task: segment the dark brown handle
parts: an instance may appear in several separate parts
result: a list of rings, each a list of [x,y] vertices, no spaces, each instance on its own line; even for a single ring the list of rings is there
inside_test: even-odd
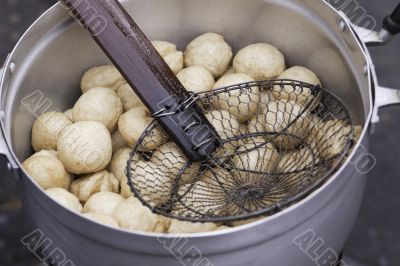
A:
[[[185,106],[184,102],[190,102],[190,95],[144,34],[122,6],[117,0],[61,0],[71,12],[74,17],[90,32],[95,40],[113,62],[151,112],[158,114],[157,119],[161,125],[180,147],[185,154],[193,161],[198,161],[205,158],[220,145],[220,139],[217,133],[196,104]]]

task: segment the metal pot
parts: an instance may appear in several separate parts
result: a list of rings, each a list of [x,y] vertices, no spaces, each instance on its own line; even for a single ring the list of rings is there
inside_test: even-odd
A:
[[[3,136],[0,147],[0,152],[8,161],[8,169],[19,181],[23,206],[35,224],[67,257],[52,255],[55,262],[73,263],[77,265],[165,265],[228,265],[232,266],[257,265],[289,266],[294,265],[306,266],[333,261],[341,250],[350,232],[358,212],[366,180],[365,173],[357,167],[365,156],[368,145],[368,134],[372,125],[378,121],[378,111],[381,106],[400,102],[400,97],[397,92],[379,86],[366,44],[383,42],[376,33],[365,34],[325,2],[318,0],[244,0],[127,0],[122,2],[150,38],[174,41],[182,48],[195,36],[208,31],[218,32],[225,35],[236,51],[249,43],[267,42],[279,47],[285,55],[289,65],[303,65],[316,71],[326,87],[345,100],[356,123],[362,125],[364,129],[359,142],[343,167],[325,184],[305,199],[275,215],[254,223],[224,231],[171,237],[166,235],[118,230],[95,223],[69,211],[50,199],[21,168],[21,162],[32,153],[30,145],[30,132],[35,116],[46,110],[69,109],[79,96],[79,81],[83,71],[90,67],[108,62],[100,50],[82,28],[78,26],[61,5],[56,4],[34,23],[20,40],[4,65],[1,81],[1,128]]]

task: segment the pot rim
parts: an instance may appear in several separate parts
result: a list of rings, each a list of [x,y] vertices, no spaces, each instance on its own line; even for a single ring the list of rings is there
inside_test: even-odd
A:
[[[191,239],[223,235],[237,232],[249,229],[257,226],[277,219],[289,213],[310,201],[334,183],[342,173],[351,160],[352,160],[359,149],[368,132],[368,128],[371,122],[372,110],[375,104],[372,99],[372,93],[373,87],[372,77],[377,77],[367,48],[364,42],[359,38],[354,30],[349,30],[354,43],[356,43],[367,62],[368,70],[368,77],[369,87],[368,91],[369,95],[368,97],[371,103],[364,124],[363,130],[358,142],[353,149],[351,153],[341,167],[321,186],[303,199],[289,207],[273,215],[264,218],[258,221],[224,230],[200,233],[186,234],[176,234],[170,235],[163,233],[151,233],[120,228],[115,228],[100,224],[93,221],[67,209],[53,200],[57,204],[66,211],[80,218],[91,222],[103,227],[113,230],[117,230],[123,233],[127,233],[131,235],[137,235],[145,237],[156,237],[179,238],[183,237]],[[9,71],[14,56],[18,51],[21,44],[28,36],[33,28],[37,27],[43,18],[50,16],[64,7],[58,2],[43,13],[26,31],[19,40],[7,58],[4,66],[4,70],[0,82],[0,102],[3,107],[5,81],[9,75]],[[47,193],[35,182],[29,176],[24,170],[21,163],[14,152],[11,143],[10,138],[7,133],[3,118],[0,120],[0,125],[3,137],[5,140],[8,151],[7,157],[14,168],[23,173],[22,177],[26,176],[43,194]],[[343,21],[348,29],[353,29],[351,23],[346,16],[337,10],[325,1],[321,1],[326,8],[335,13],[337,17]],[[130,0],[122,0],[122,2],[126,2]]]

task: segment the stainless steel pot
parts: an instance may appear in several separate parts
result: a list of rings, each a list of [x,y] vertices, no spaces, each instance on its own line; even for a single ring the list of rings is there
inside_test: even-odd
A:
[[[339,13],[326,3],[319,0],[146,0],[127,0],[123,3],[150,38],[174,41],[182,48],[195,36],[208,31],[218,32],[225,35],[236,51],[248,43],[267,42],[280,48],[286,56],[289,65],[304,65],[316,71],[326,87],[332,90],[346,102],[355,121],[364,128],[361,138],[347,162],[329,181],[307,198],[275,215],[254,223],[224,231],[171,237],[166,235],[118,230],[94,223],[65,209],[49,198],[44,193],[21,168],[21,162],[31,154],[30,141],[30,130],[36,115],[47,109],[68,109],[79,96],[79,81],[83,71],[92,66],[107,63],[106,58],[83,29],[79,27],[63,8],[57,3],[32,25],[16,46],[4,65],[1,81],[1,125],[2,135],[0,152],[8,161],[8,169],[19,181],[24,208],[39,229],[76,265],[165,265],[227,265],[234,266],[253,265],[290,266],[295,265],[308,266],[319,260],[321,266],[332,260],[341,250],[350,232],[358,212],[366,181],[364,173],[357,167],[365,156],[368,145],[368,134],[374,123],[378,122],[379,107],[400,102],[398,92],[378,86],[374,67],[365,44],[384,42],[375,32],[368,34],[351,24],[345,16]],[[308,249],[306,245],[321,239],[324,244],[321,248]]]

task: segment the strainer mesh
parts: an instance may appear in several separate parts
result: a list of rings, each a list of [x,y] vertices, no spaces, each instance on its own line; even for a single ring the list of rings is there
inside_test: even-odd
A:
[[[303,198],[325,181],[342,163],[353,143],[354,133],[349,113],[342,102],[332,94],[317,86],[292,80],[270,80],[245,83],[195,95],[196,102],[216,130],[222,140],[222,146],[201,162],[189,162],[175,143],[171,142],[155,120],[145,131],[134,147],[127,168],[128,182],[134,193],[142,202],[156,213],[188,221],[229,221],[245,219],[276,212]],[[149,149],[154,143],[163,144],[155,149]]]

